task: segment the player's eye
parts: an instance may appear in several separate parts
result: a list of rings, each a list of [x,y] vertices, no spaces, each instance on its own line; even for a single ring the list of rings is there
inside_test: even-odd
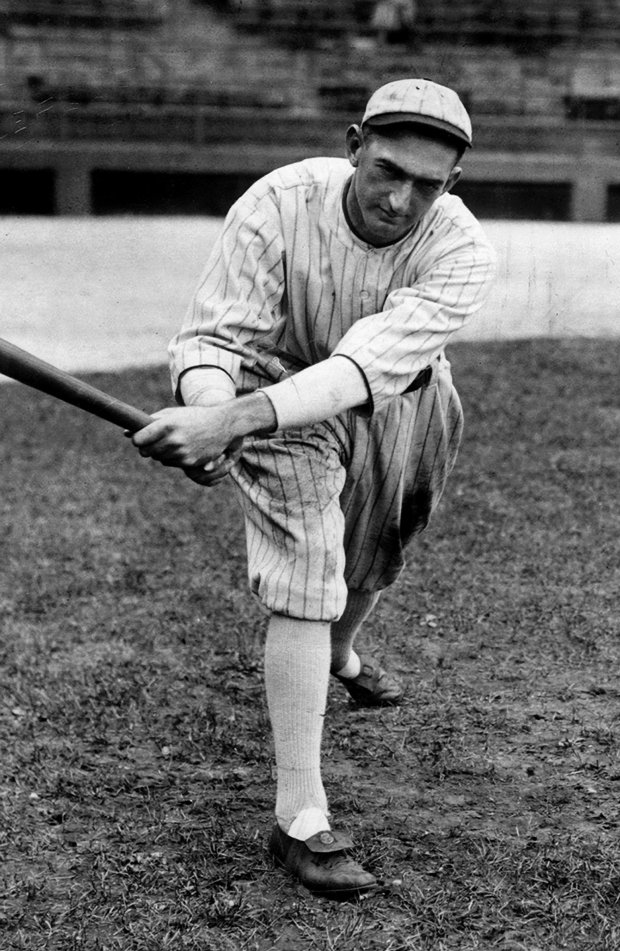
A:
[[[423,194],[427,195],[431,195],[438,191],[440,187],[439,183],[429,182],[423,182],[418,184],[418,190]]]
[[[395,179],[398,177],[394,169],[388,166],[384,165],[379,165],[378,169],[383,178],[388,179]]]

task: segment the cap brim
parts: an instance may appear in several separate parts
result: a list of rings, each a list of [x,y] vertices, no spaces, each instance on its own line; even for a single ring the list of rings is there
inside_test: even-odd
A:
[[[408,123],[433,127],[457,139],[468,147],[472,148],[472,141],[465,131],[450,123],[434,117],[422,115],[415,113],[396,112],[392,113],[382,113],[375,116],[370,116],[363,120],[363,124],[376,125],[387,125],[401,123]]]

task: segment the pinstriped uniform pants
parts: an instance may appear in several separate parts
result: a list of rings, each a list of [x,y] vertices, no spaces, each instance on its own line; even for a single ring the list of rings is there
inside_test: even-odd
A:
[[[429,382],[420,389],[394,399],[369,418],[352,411],[325,422],[265,438],[249,440],[233,473],[245,515],[250,588],[269,611],[303,619],[329,621],[337,620],[344,610],[348,590],[379,591],[394,583],[405,565],[405,548],[411,538],[425,528],[440,499],[457,454],[463,427],[462,407],[452,381],[448,360],[438,361]]]

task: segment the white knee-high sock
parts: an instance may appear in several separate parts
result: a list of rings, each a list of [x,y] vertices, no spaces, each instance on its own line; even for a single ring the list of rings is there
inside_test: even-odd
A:
[[[276,818],[284,831],[289,831],[292,822],[302,811],[312,809],[319,824],[308,831],[307,825],[298,837],[305,838],[328,827],[324,820],[320,825],[320,816],[326,817],[328,812],[327,800],[321,777],[320,750],[328,687],[330,660],[330,636],[329,623],[303,620],[273,614],[269,623],[265,653],[265,680],[268,705],[275,746],[277,776]]]
[[[354,641],[362,625],[375,606],[380,596],[380,592],[369,592],[349,590],[345,609],[340,619],[331,625],[331,671],[340,675],[354,677],[360,672],[359,658],[353,649]]]

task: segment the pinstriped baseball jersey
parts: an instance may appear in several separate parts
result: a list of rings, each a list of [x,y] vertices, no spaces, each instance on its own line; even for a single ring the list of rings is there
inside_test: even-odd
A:
[[[459,198],[445,193],[411,232],[393,245],[378,248],[361,241],[350,229],[343,208],[343,195],[353,170],[346,159],[322,158],[309,160],[279,169],[260,180],[234,205],[226,219],[221,238],[210,257],[180,334],[172,341],[170,350],[175,388],[180,374],[192,366],[216,365],[231,375],[240,393],[256,388],[257,380],[253,370],[256,346],[282,349],[303,364],[313,364],[337,353],[353,358],[366,377],[375,408],[407,389],[418,373],[442,351],[449,337],[474,315],[484,301],[494,270],[495,255],[481,228]]]

